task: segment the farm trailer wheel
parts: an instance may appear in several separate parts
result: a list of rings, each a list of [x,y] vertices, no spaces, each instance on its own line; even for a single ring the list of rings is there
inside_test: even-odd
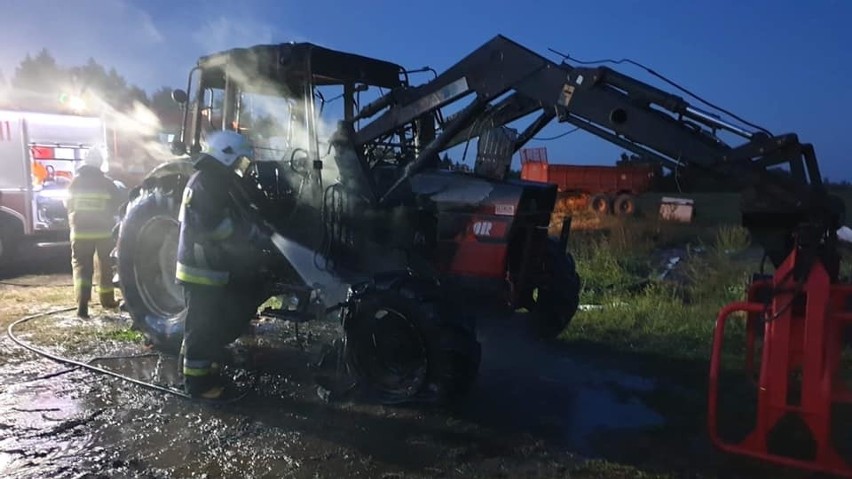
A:
[[[445,403],[466,394],[476,378],[481,358],[481,347],[476,338],[473,322],[464,317],[442,297],[440,287],[436,282],[403,273],[375,281],[355,291],[345,313],[343,326],[345,337],[344,357],[348,366],[366,392],[384,403],[426,402]]]
[[[541,338],[552,339],[558,336],[571,322],[579,307],[580,280],[573,257],[570,253],[561,250],[558,241],[552,238],[548,238],[546,253],[543,259],[544,263],[545,279],[533,291],[529,310],[532,316],[532,322],[536,332]]]
[[[598,194],[592,196],[589,201],[589,208],[596,213],[600,215],[605,215],[611,212],[611,203],[610,198],[606,195],[602,194]]]
[[[614,213],[620,216],[633,216],[636,212],[636,204],[634,196],[629,194],[620,194],[615,199],[613,209]]]

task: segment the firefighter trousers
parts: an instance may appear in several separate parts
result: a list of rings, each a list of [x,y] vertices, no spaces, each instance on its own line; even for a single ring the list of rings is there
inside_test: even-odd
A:
[[[98,291],[102,297],[112,298],[114,294],[112,279],[113,275],[110,256],[113,246],[113,241],[110,237],[97,239],[71,239],[71,245],[73,280],[78,308],[86,312],[83,306],[87,306],[91,298],[95,265],[95,254],[97,254],[98,272]]]
[[[254,295],[249,291],[235,289],[229,286],[209,286],[194,284],[184,284],[184,295],[187,308],[182,349],[183,359],[182,369],[186,391],[191,394],[200,393],[216,385],[219,379],[217,374],[219,366],[224,358],[225,347],[241,335],[257,312],[258,304]]]

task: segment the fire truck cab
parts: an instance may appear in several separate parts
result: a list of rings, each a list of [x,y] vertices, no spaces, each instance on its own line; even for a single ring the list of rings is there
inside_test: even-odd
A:
[[[0,110],[0,266],[5,265],[23,245],[56,245],[68,243],[69,232],[65,201],[67,197],[67,188],[78,166],[92,148],[107,148],[106,126],[101,118],[93,116]],[[107,172],[108,166],[105,162],[102,168]]]

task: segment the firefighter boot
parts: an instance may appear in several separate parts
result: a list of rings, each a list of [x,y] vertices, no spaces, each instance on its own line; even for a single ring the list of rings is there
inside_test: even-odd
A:
[[[89,319],[88,309],[88,305],[91,298],[91,288],[83,287],[78,290],[77,295],[77,317],[83,319]]]
[[[115,309],[119,307],[119,303],[115,299],[113,290],[99,292],[99,297],[101,306],[106,309]]]
[[[199,361],[187,360],[184,356],[183,363],[183,375],[184,391],[193,398],[208,400],[221,400],[226,392],[226,387],[220,375],[220,369],[217,364],[207,361]]]

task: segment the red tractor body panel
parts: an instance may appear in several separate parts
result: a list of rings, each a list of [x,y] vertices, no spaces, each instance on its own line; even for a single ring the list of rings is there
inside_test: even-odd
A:
[[[547,228],[556,198],[556,188],[552,185],[521,181],[492,181],[471,175],[432,172],[419,174],[412,178],[413,189],[418,196],[433,204],[437,212],[436,245],[433,261],[437,270],[447,276],[498,280],[505,281],[514,254],[517,260],[525,255],[516,245],[528,243],[532,246],[526,254],[542,251],[547,235]]]

